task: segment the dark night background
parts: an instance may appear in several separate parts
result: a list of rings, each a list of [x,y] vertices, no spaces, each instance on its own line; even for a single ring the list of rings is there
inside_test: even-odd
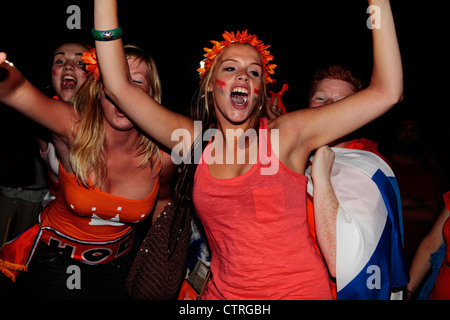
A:
[[[315,71],[333,64],[340,64],[348,67],[367,85],[370,79],[372,64],[371,32],[366,26],[368,3],[363,0],[273,1],[247,2],[241,1],[225,2],[215,1],[153,1],[119,0],[119,20],[124,29],[124,42],[139,45],[156,59],[163,86],[163,104],[167,107],[181,112],[189,106],[197,88],[199,79],[196,70],[204,54],[203,47],[211,47],[209,40],[222,40],[223,30],[233,31],[247,29],[272,46],[269,50],[275,57],[274,61],[278,66],[274,77],[277,81],[273,91],[279,91],[283,83],[287,83],[290,88],[283,97],[284,104],[291,111],[306,106],[309,87]],[[448,91],[448,64],[447,56],[448,28],[445,19],[444,1],[433,0],[425,1],[391,0],[404,65],[405,99],[395,108],[362,130],[364,137],[378,142],[380,151],[387,147],[392,139],[394,125],[398,114],[417,113],[426,126],[426,143],[447,175],[447,161],[450,136],[448,132],[445,112],[449,105],[447,97]],[[34,84],[43,89],[50,84],[52,53],[59,43],[74,41],[93,46],[90,31],[93,25],[93,1],[53,0],[29,2],[12,1],[2,4],[0,15],[0,51],[7,51],[8,57]],[[67,7],[74,4],[81,8],[81,30],[69,30],[65,24],[71,14],[66,13]]]

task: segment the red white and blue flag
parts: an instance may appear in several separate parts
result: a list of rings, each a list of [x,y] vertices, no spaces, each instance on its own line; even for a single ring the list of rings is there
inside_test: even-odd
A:
[[[394,173],[386,162],[374,153],[368,151],[339,148],[333,148],[335,159],[331,174],[332,185],[339,203],[336,225],[337,250],[336,255],[336,274],[337,300],[387,300],[396,296],[391,294],[394,288],[404,287],[409,281],[409,270],[407,266],[403,250],[402,221],[402,214],[399,190]],[[308,193],[313,194],[313,186],[309,178]],[[307,172],[310,178],[310,167]]]

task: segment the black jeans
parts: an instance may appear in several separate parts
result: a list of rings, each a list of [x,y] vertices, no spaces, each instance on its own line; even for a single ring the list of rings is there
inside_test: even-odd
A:
[[[38,246],[26,272],[21,272],[17,278],[16,282],[17,286],[15,293],[19,299],[119,299],[129,299],[125,289],[125,282],[134,258],[134,254],[128,254],[110,263],[99,265],[89,265],[76,260],[72,259],[56,248],[50,247],[41,242]]]

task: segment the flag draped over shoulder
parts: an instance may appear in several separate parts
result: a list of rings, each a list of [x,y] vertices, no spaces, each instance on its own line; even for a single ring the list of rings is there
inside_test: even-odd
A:
[[[337,240],[336,257],[336,274],[337,296],[338,300],[356,299],[372,300],[376,299],[386,300],[391,298],[391,289],[405,286],[409,281],[409,272],[403,251],[402,220],[401,204],[398,186],[394,173],[384,160],[375,154],[369,151],[338,148],[332,148],[335,153],[335,160],[331,174],[331,180],[339,205],[336,224],[336,236]],[[313,186],[309,178],[308,193],[313,196]],[[310,167],[305,174],[310,178]]]

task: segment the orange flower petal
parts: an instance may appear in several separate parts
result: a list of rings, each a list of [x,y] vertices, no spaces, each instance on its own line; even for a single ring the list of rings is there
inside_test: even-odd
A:
[[[213,40],[210,41],[213,45],[212,49],[206,48],[203,49],[207,52],[203,56],[207,58],[205,62],[204,67],[196,70],[200,73],[201,78],[205,75],[207,71],[211,66],[211,61],[215,59],[217,55],[221,53],[223,49],[235,42],[245,44],[243,43],[247,43],[255,47],[261,55],[263,60],[266,82],[271,83],[276,82],[267,74],[274,74],[274,68],[277,66],[274,64],[268,64],[268,62],[273,60],[273,57],[267,49],[271,46],[270,45],[266,45],[254,35],[249,34],[247,29],[243,31],[237,31],[236,35],[232,30],[231,32],[225,31],[222,35],[224,40],[220,42]]]
[[[87,75],[92,74],[90,73],[94,72],[94,77],[96,81],[100,78],[100,70],[99,70],[96,56],[96,52],[95,48],[87,47],[91,49],[83,53],[81,58],[83,62],[84,62],[86,66],[85,67],[87,71]]]

